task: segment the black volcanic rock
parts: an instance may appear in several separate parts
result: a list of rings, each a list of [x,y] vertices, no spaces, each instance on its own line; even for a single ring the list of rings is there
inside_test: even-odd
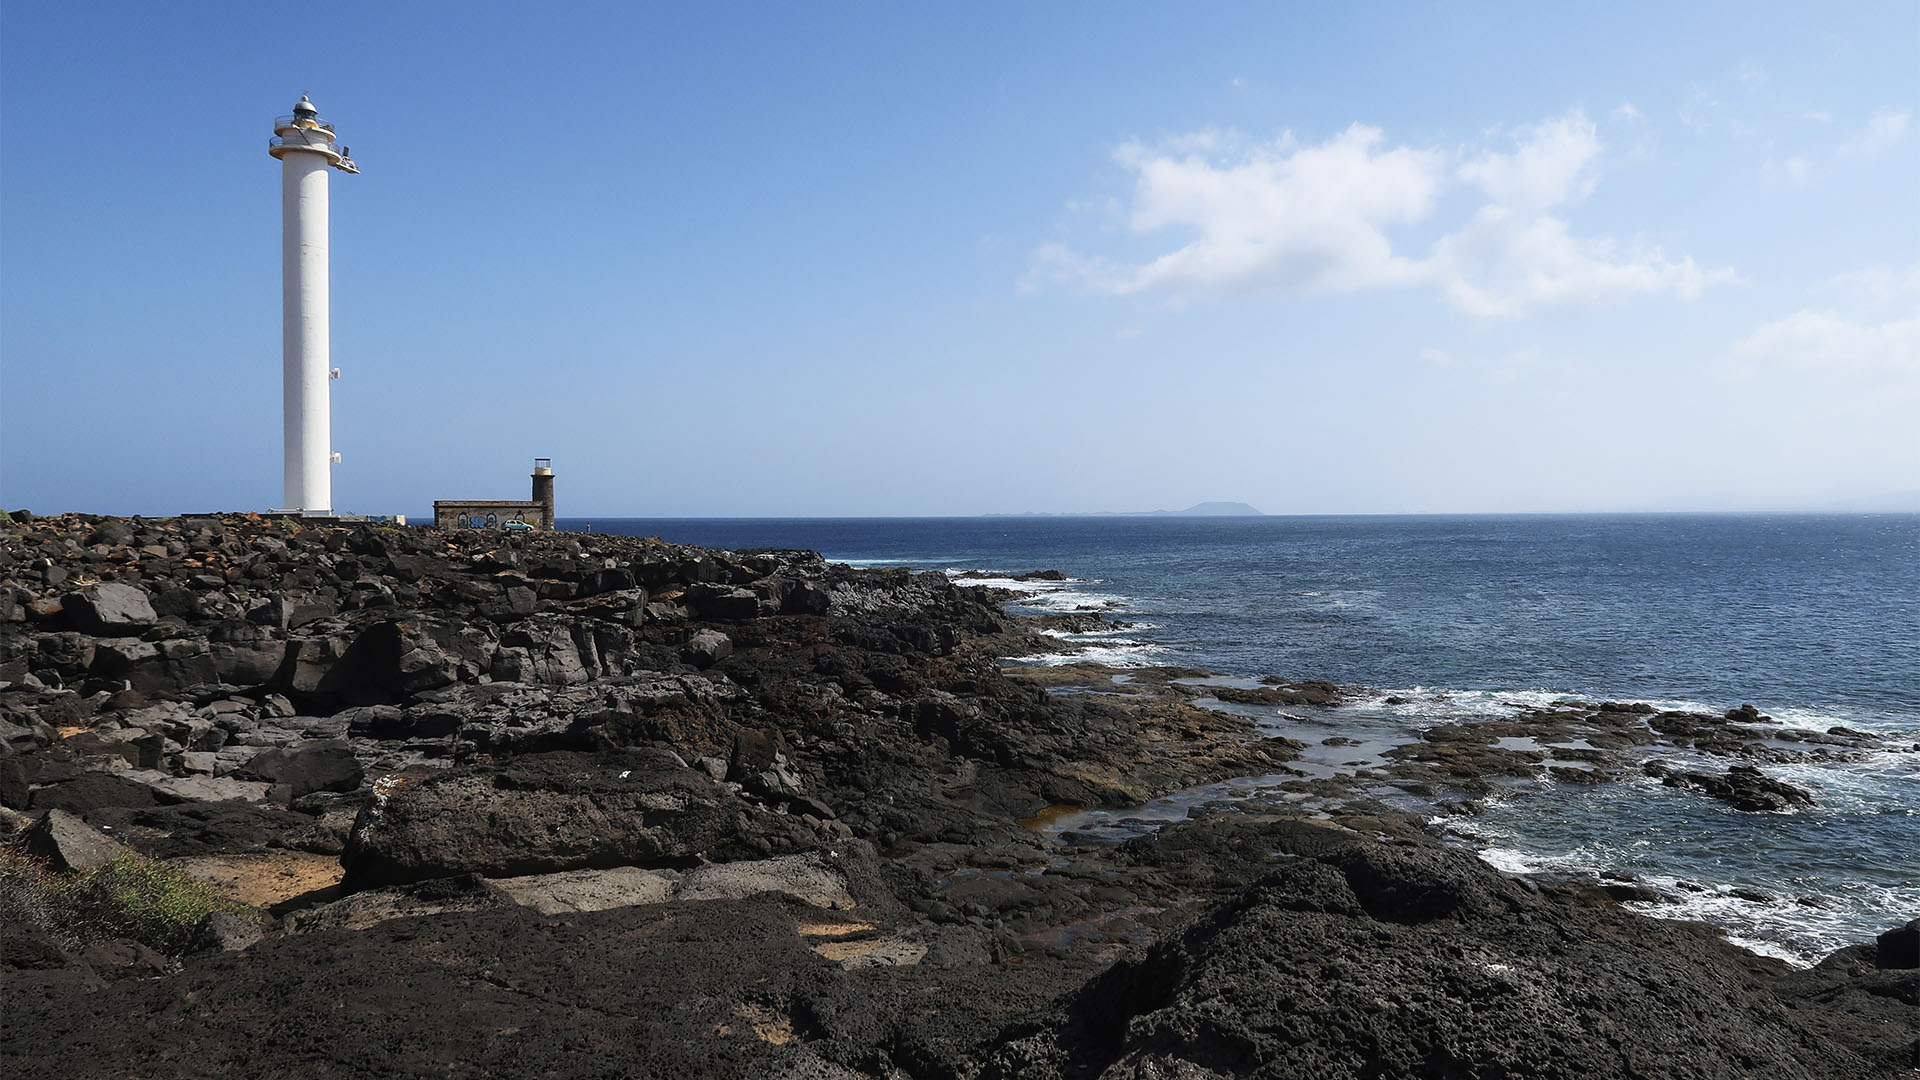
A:
[[[108,863],[125,851],[124,847],[65,810],[52,809],[44,812],[39,819],[20,836],[19,843],[26,852],[45,861],[55,869],[63,871],[86,871]]]
[[[603,755],[556,753],[524,755],[500,766],[473,766],[391,781],[360,816],[342,859],[352,889],[465,873],[506,876],[614,866],[679,866],[790,853],[811,847],[815,840],[799,822],[746,804],[725,787],[663,752],[637,750]]]
[[[158,617],[145,591],[135,586],[118,582],[104,582],[67,595],[63,601],[63,609],[74,627],[84,633],[96,635],[118,635],[137,634],[154,625]]]
[[[1920,919],[1916,919],[1901,927],[1880,934],[1876,940],[1876,963],[1879,968],[1905,970],[1920,969]]]
[[[1288,706],[1311,705],[1321,706],[1336,703],[1342,696],[1339,688],[1328,682],[1313,681],[1301,683],[1282,683],[1256,688],[1242,688],[1227,686],[1209,687],[1208,692],[1221,701],[1238,704]]]
[[[1314,1077],[1597,1078],[1667,1076],[1863,1077],[1887,1074],[1882,1063],[1828,1043],[1773,996],[1751,958],[1684,923],[1641,921],[1612,907],[1572,908],[1502,876],[1470,856],[1428,844],[1340,843],[1329,835],[1202,918],[1183,934],[1099,976],[1041,1024],[1011,1033],[981,1075],[992,1080],[1146,1080],[1151,1077]]]
[[[1885,1075],[1914,1041],[1912,971],[1877,967],[1867,945],[1797,975],[1716,942],[1699,929],[1626,914],[1601,889],[1537,890],[1424,840],[1424,822],[1360,797],[1361,783],[1428,792],[1529,772],[1544,755],[1493,747],[1506,735],[1587,739],[1594,782],[1617,778],[1625,752],[1656,743],[1753,760],[1857,750],[1868,736],[1787,732],[1754,711],[1729,716],[1567,703],[1525,718],[1438,727],[1355,785],[1301,777],[1290,765],[1309,748],[1201,701],[1200,670],[1005,667],[1002,658],[1064,647],[1035,631],[1115,628],[1093,613],[1038,623],[1004,615],[1005,593],[957,586],[945,574],[837,567],[808,552],[706,550],[640,538],[323,525],[245,515],[134,522],[66,515],[0,523],[0,801],[15,809],[63,808],[143,854],[256,885],[299,879],[258,943],[186,956],[179,971],[119,947],[91,955],[0,927],[0,1072],[8,1076],[421,1075],[956,1077],[1033,1076],[1410,1075]],[[537,886],[488,879],[559,871],[746,882],[771,864],[830,868],[857,908],[620,893],[624,907],[541,918],[498,897]],[[1059,835],[1046,824],[1085,809],[1129,807],[1234,777],[1259,777],[1296,802],[1201,804],[1178,826],[1132,817]],[[1217,695],[1313,710],[1343,698],[1342,687],[1278,679]],[[242,943],[212,926],[203,946]]]
[[[705,628],[693,634],[681,651],[688,662],[702,669],[709,668],[732,654],[733,646],[727,635]]]
[[[100,773],[89,773],[70,780],[46,785],[31,791],[28,805],[33,809],[60,809],[82,814],[101,807],[153,807],[163,802],[151,787],[119,776]]]
[[[11,1078],[244,1076],[322,1078],[462,1076],[636,1077],[681,1080],[737,1080],[750,1077],[837,1080],[903,1074],[889,1064],[897,1054],[926,1076],[953,1076],[963,1065],[951,1043],[981,1040],[1077,970],[1038,958],[996,996],[985,991],[993,980],[962,967],[884,967],[866,975],[844,971],[795,930],[795,903],[774,897],[749,900],[661,904],[547,918],[516,909],[465,911],[391,921],[363,930],[324,930],[262,941],[241,952],[205,952],[172,979],[127,979],[96,990],[26,993],[30,980],[9,969],[1,982],[21,986],[0,1029],[0,1058]],[[54,950],[36,962],[57,973],[67,960]]]
[[[270,749],[254,756],[230,775],[238,779],[257,780],[285,787],[285,801],[289,802],[317,791],[351,792],[361,788],[365,769],[348,744],[341,741],[309,741],[295,747]]]
[[[1817,805],[1809,793],[1786,783],[1767,777],[1753,766],[1734,765],[1723,775],[1695,772],[1665,772],[1661,779],[1665,786],[1698,790],[1728,803],[1737,809],[1750,812],[1776,812]]]

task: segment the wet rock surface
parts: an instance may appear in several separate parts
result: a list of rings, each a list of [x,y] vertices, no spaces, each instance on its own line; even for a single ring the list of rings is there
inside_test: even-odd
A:
[[[1440,725],[1383,752],[1331,730],[1295,738],[1357,689],[1289,679],[1222,680],[1188,669],[1021,668],[1004,658],[1072,647],[1053,635],[1119,626],[1096,612],[1024,621],[999,610],[1012,591],[903,570],[851,570],[802,551],[723,552],[620,537],[335,527],[239,515],[147,521],[68,516],[0,523],[0,830],[76,866],[124,846],[225,888],[265,920],[198,925],[185,955],[162,958],[124,941],[73,948],[18,926],[0,930],[0,1070],[10,1076],[760,1076],[953,1078],[983,1076],[1895,1076],[1915,1064],[1911,927],[1800,973],[1740,951],[1694,925],[1642,919],[1617,905],[1641,892],[1518,882],[1434,841],[1422,821],[1373,801],[1370,784],[1469,800],[1505,779],[1560,770],[1597,784],[1638,776],[1647,753],[1733,759],[1725,771],[1686,766],[1738,796],[1801,805],[1761,765],[1864,752],[1872,735],[1784,729],[1750,706],[1715,715],[1568,701],[1480,723]],[[1263,777],[1293,805],[1195,804],[1184,823],[1140,822],[1112,837],[1053,825],[1087,809],[1132,807],[1235,777]]]
[[[1719,946],[1692,924],[1644,922],[1609,906],[1578,906],[1501,876],[1470,857],[1409,836],[1383,843],[1294,825],[1273,831],[1270,842],[1295,856],[1170,939],[1098,976],[1043,1022],[1015,1032],[992,1052],[982,1075],[989,1078],[1278,1076],[1353,1077],[1381,1076],[1536,1077],[1887,1075],[1910,1063],[1910,1044],[1835,1046],[1794,1014],[1809,1001],[1805,992],[1769,993],[1779,973]]]
[[[1726,802],[1740,810],[1752,812],[1780,812],[1814,805],[1814,800],[1808,792],[1764,775],[1757,767],[1735,764],[1723,775],[1694,771],[1679,772],[1661,769],[1658,773],[1666,786],[1694,789]]]

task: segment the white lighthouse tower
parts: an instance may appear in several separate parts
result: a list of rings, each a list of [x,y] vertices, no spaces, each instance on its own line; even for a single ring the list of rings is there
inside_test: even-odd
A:
[[[345,147],[335,147],[336,133],[303,93],[290,116],[277,117],[269,151],[283,166],[283,324],[284,508],[292,512],[323,515],[332,513],[330,465],[339,459],[330,448],[330,379],[339,375],[330,365],[330,333],[328,168],[358,173]]]

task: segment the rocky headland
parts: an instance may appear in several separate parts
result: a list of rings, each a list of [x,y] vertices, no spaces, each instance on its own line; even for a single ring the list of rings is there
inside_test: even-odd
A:
[[[0,1071],[9,1076],[1062,1077],[1899,1077],[1920,1065],[1919,923],[1799,969],[1734,948],[1701,924],[1645,918],[1621,902],[1654,900],[1639,883],[1510,878],[1430,833],[1425,817],[1379,798],[1384,786],[1459,808],[1517,774],[1596,784],[1640,774],[1752,813],[1789,812],[1809,795],[1764,774],[1767,763],[1886,749],[1861,732],[1797,733],[1750,708],[1714,715],[1571,701],[1491,721],[1433,726],[1357,772],[1314,767],[1351,739],[1280,737],[1256,721],[1262,710],[1312,721],[1352,689],[1291,679],[1224,680],[1199,671],[1010,664],[1103,623],[1097,613],[1022,620],[1000,610],[1009,593],[906,570],[854,570],[799,551],[724,552],[614,536],[318,526],[251,515],[150,520],[14,514],[0,543],[0,828]],[[166,938],[84,931],[47,911],[94,867],[131,859],[204,885],[221,905]],[[1185,821],[1100,830],[1075,817],[1251,776],[1278,798],[1195,803]]]

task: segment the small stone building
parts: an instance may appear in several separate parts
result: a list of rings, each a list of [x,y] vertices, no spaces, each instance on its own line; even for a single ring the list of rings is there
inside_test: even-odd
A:
[[[434,519],[437,526],[444,528],[503,529],[510,522],[522,522],[543,530],[553,530],[555,525],[554,475],[549,458],[536,458],[532,476],[532,499],[525,501],[501,500],[435,500],[434,505]]]

